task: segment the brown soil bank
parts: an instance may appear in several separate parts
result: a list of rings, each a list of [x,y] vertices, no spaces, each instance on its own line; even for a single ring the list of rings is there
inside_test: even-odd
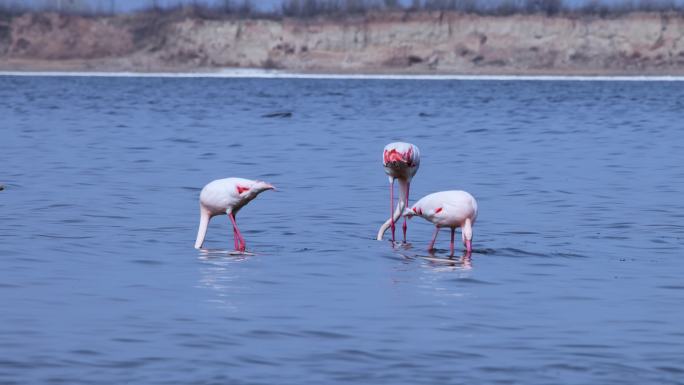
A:
[[[356,18],[301,20],[232,19],[210,20],[181,13],[162,15],[145,14],[109,17],[86,17],[51,14],[29,14],[0,20],[0,70],[192,71],[228,67],[264,67],[306,72],[359,72],[491,74],[684,74],[684,16],[678,14],[636,13],[613,18],[522,15],[500,17],[441,12],[437,13],[387,13]]]

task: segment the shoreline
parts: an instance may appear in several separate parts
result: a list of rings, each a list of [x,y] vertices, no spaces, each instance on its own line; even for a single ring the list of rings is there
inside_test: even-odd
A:
[[[619,81],[642,82],[684,82],[684,75],[540,75],[504,75],[482,74],[417,74],[395,73],[323,73],[270,70],[255,68],[231,68],[208,71],[170,71],[148,72],[124,71],[26,71],[0,70],[0,77],[90,77],[113,78],[200,78],[233,79],[299,79],[322,80],[434,80],[487,81]]]

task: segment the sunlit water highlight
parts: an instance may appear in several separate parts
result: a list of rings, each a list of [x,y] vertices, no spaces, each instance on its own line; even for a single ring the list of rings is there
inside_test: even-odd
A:
[[[2,157],[0,204],[0,383],[137,384],[328,384],[335,383],[444,384],[505,383],[534,384],[684,383],[683,299],[684,191],[684,91],[677,82],[407,80],[0,77],[0,150]],[[382,146],[393,140],[409,140],[422,148],[422,164],[412,186],[413,200],[436,190],[465,189],[477,197],[480,206],[472,258],[445,259],[449,233],[441,233],[436,256],[424,252],[433,228],[417,217],[409,225],[410,246],[396,248],[372,238],[388,214],[388,184],[380,163]],[[264,193],[237,217],[253,256],[231,255],[232,235],[227,218],[215,218],[210,225],[206,252],[192,249],[198,219],[197,194],[206,182],[226,175],[265,179],[280,189]]]

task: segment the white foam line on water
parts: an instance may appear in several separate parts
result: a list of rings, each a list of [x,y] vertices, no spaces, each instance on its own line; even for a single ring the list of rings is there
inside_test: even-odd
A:
[[[370,80],[483,80],[506,81],[635,81],[639,82],[652,81],[662,82],[667,81],[684,81],[684,76],[586,76],[526,75],[440,75],[418,74],[323,74],[286,72],[273,70],[251,69],[227,69],[213,72],[74,72],[46,71],[42,72],[22,71],[0,71],[0,76],[49,77],[105,77],[160,78],[257,78],[280,79],[336,79],[345,80],[349,79]]]

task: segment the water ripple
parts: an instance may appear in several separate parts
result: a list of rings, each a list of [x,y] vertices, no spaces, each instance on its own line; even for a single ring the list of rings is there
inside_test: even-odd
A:
[[[539,384],[678,384],[682,376],[682,247],[684,243],[684,174],[682,170],[681,85],[673,82],[514,81],[510,80],[272,79],[25,77],[0,77],[0,149],[3,155],[0,201],[1,277],[0,345],[10,352],[0,358],[0,383],[137,384],[329,384],[341,383],[438,384],[502,383]],[[411,201],[438,190],[465,189],[477,196],[480,207],[472,254],[451,256],[443,234],[435,253],[424,252],[434,227],[417,217],[408,223],[409,244],[374,241],[375,232],[388,215],[388,183],[380,162],[383,145],[394,140],[411,141],[421,147],[421,167],[411,184]],[[267,180],[279,187],[278,193],[262,194],[236,216],[249,252],[233,253],[233,230],[225,217],[211,220],[205,251],[192,248],[199,218],[196,196],[207,181],[228,175]]]

